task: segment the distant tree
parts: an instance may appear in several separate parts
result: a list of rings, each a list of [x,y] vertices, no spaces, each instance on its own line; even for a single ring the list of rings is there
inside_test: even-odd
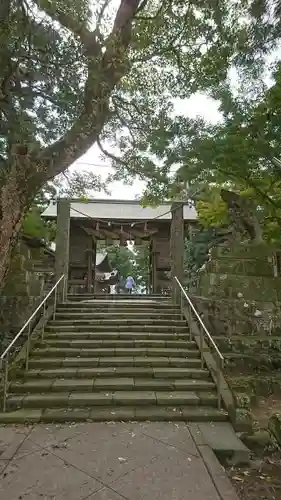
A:
[[[106,247],[106,253],[107,251],[109,261],[112,267],[117,269],[119,271],[121,284],[125,281],[126,277],[133,274],[134,264],[134,253],[127,247],[121,246],[117,244]]]
[[[148,290],[149,277],[150,265],[150,261],[149,246],[144,244],[144,245],[135,248],[134,263],[134,267],[133,271],[136,281],[137,285],[140,289],[140,291]]]
[[[147,289],[149,276],[149,249],[146,245],[139,247],[133,246],[132,248],[120,246],[119,243],[106,248],[109,260],[112,267],[118,269],[120,276],[121,285],[124,284],[126,277],[130,275],[134,277],[138,290],[141,291]]]

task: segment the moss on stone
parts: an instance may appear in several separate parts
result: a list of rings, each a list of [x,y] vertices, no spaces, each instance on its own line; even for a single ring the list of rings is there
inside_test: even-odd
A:
[[[270,432],[272,433],[276,440],[279,446],[281,446],[281,416],[279,413],[275,413],[270,417],[268,425]]]
[[[259,430],[251,434],[242,434],[241,439],[246,446],[250,449],[254,451],[264,450],[271,446],[272,446],[273,442],[272,443],[272,438],[269,431],[265,430]]]
[[[253,418],[250,410],[243,408],[238,408],[236,409],[236,413],[235,428],[236,432],[243,432],[252,433],[253,427]]]
[[[243,408],[249,410],[250,410],[251,406],[251,400],[250,396],[246,393],[236,393],[235,398],[236,396],[236,403],[238,408]]]

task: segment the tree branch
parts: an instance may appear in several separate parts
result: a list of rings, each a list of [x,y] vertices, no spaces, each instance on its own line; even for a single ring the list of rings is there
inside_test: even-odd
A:
[[[128,120],[129,120],[135,124],[133,126],[132,123],[125,125],[132,130],[136,131],[143,135],[144,127],[148,126],[145,120],[145,117],[140,114],[139,115],[139,122],[137,125],[135,122],[135,118],[133,114],[132,106],[130,106],[130,103],[120,100],[119,101],[120,104],[119,107],[115,101],[115,97],[113,97],[112,100],[112,104],[114,105],[114,109],[112,113],[114,115],[116,114],[120,120],[121,121],[119,114],[118,109],[121,109],[128,116]],[[121,103],[125,105],[124,106],[122,105],[121,104]],[[123,120],[125,121],[125,117]],[[127,107],[125,106],[126,103]]]
[[[115,32],[120,31],[129,23],[131,27],[133,17],[134,17],[138,9],[139,3],[140,5],[140,0],[121,0],[121,3],[117,12],[115,19],[113,28],[112,33],[117,33]]]
[[[84,92],[84,104],[80,115],[71,128],[64,136],[52,145],[42,150],[39,157],[38,172],[47,181],[64,170],[84,153],[97,141],[105,123],[110,114],[109,101],[112,91],[129,68],[126,59],[126,52],[131,39],[132,21],[136,13],[140,0],[122,0],[116,16],[113,29],[106,42],[106,50],[97,58],[88,54],[88,74]]]
[[[126,162],[124,161],[119,157],[118,157],[111,153],[106,150],[102,145],[99,138],[98,137],[96,141],[99,148],[103,154],[111,159],[115,162],[121,164],[119,165],[127,166]]]
[[[97,16],[97,21],[96,25],[98,32],[99,30],[99,26],[102,20],[104,13],[110,2],[110,0],[105,0],[100,10],[100,11]]]
[[[80,39],[85,48],[91,47],[91,53],[98,53],[101,49],[100,45],[96,39],[95,32],[91,32],[85,25],[83,22],[76,20],[61,10],[60,9],[55,0],[35,0],[38,7],[51,17],[51,19],[60,23],[64,27],[73,33],[77,37]]]
[[[137,13],[143,10],[144,10],[147,5],[149,0],[143,0],[141,4],[139,6],[137,10]]]

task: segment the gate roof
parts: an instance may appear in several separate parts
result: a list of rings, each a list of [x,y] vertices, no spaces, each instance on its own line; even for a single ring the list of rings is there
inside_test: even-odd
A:
[[[83,219],[88,218],[114,221],[125,221],[152,220],[156,218],[159,220],[168,221],[171,219],[171,214],[170,210],[172,205],[171,202],[163,203],[156,207],[142,207],[139,201],[135,200],[122,200],[90,199],[84,202],[76,199],[72,199],[71,204],[70,217],[74,219]],[[186,202],[184,205],[184,221],[196,221],[197,215],[195,208]],[[52,202],[41,215],[49,219],[57,218],[57,202]]]

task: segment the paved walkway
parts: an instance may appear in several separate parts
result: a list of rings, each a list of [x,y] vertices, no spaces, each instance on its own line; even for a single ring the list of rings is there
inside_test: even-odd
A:
[[[238,500],[236,495],[222,468],[209,447],[200,443],[198,428],[194,423],[190,425],[169,423],[87,423],[66,425],[37,425],[28,427],[12,426],[0,428],[0,498],[8,500],[159,500]]]

